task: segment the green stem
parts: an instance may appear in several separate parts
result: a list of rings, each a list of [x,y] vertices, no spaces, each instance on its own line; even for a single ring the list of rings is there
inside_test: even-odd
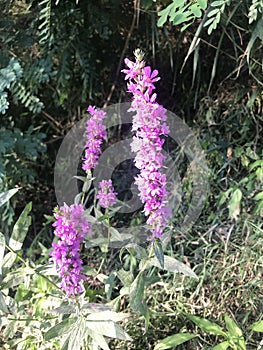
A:
[[[101,262],[101,263],[97,272],[97,276],[99,274],[105,261],[106,261],[108,249],[108,248],[110,244],[110,240],[111,236],[110,231],[110,220],[108,208],[107,208],[105,212],[105,216],[107,217],[107,226],[108,230],[107,234],[108,232],[107,240],[108,238],[107,243],[107,251],[105,252],[104,252],[102,261]]]

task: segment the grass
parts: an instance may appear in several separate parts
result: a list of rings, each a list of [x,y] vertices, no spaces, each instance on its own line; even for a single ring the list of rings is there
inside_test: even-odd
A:
[[[125,350],[136,349],[153,349],[157,341],[175,333],[187,331],[199,333],[199,337],[177,347],[179,349],[191,350],[210,349],[218,343],[221,339],[203,333],[185,317],[186,313],[196,314],[224,326],[223,317],[225,313],[235,320],[242,330],[247,342],[247,349],[258,349],[261,340],[260,333],[250,331],[248,326],[262,318],[263,303],[262,256],[263,237],[261,228],[246,221],[242,224],[235,224],[231,232],[231,236],[227,241],[227,229],[233,226],[217,227],[210,231],[205,243],[202,234],[193,234],[187,245],[186,250],[189,251],[189,256],[185,256],[184,260],[190,262],[199,278],[198,282],[178,274],[167,274],[159,276],[159,280],[148,289],[146,295],[147,304],[151,311],[151,323],[146,333],[143,319],[132,313],[132,317],[123,325],[134,340],[133,344],[116,341],[111,341],[111,349],[121,349]]]

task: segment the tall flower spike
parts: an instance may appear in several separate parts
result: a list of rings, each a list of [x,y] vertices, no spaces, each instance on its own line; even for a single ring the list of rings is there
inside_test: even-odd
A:
[[[117,193],[115,192],[112,184],[112,180],[103,180],[99,183],[99,187],[100,187],[98,192],[97,199],[99,199],[99,204],[105,208],[107,208],[110,206],[115,204],[116,202],[116,197]]]
[[[82,205],[74,205],[68,206],[65,204],[54,213],[56,220],[53,224],[55,228],[54,233],[59,239],[58,243],[52,243],[53,251],[50,253],[51,259],[55,264],[59,274],[62,280],[61,287],[69,298],[71,296],[75,297],[83,291],[82,282],[86,277],[81,272],[82,268],[82,261],[80,257],[80,245],[87,233],[91,233],[91,225],[82,215],[84,209]]]
[[[87,120],[86,133],[86,139],[87,139],[85,147],[85,155],[83,159],[82,169],[87,171],[95,168],[98,162],[98,159],[101,153],[101,146],[103,142],[103,139],[106,139],[106,129],[103,124],[103,120],[106,116],[105,112],[101,110],[97,110],[94,106],[89,106],[87,111],[91,114],[91,118]]]
[[[155,87],[154,83],[160,79],[157,70],[152,71],[150,66],[145,66],[143,59],[143,53],[139,50],[135,50],[135,63],[126,58],[125,62],[129,69],[122,70],[126,76],[128,91],[132,93],[133,97],[130,110],[134,112],[132,130],[136,132],[131,145],[132,151],[136,153],[135,160],[135,165],[140,171],[139,175],[136,177],[135,182],[138,186],[140,199],[144,204],[144,212],[147,217],[147,224],[151,226],[152,239],[161,237],[171,212],[167,205],[166,175],[162,173],[163,163],[165,157],[162,151],[162,147],[164,140],[161,136],[168,136],[169,129],[166,123],[166,110],[156,102],[156,94],[152,94]]]

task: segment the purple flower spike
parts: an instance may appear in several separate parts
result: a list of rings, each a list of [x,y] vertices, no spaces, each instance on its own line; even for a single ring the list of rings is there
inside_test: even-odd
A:
[[[103,206],[104,208],[108,208],[109,206],[114,205],[117,201],[116,202],[116,197],[117,193],[115,192],[112,184],[112,180],[102,180],[99,184],[100,189],[99,189],[97,197],[98,200],[99,198],[99,205]]]
[[[145,65],[143,58],[143,54],[137,49],[135,55],[136,58],[135,63],[125,58],[125,62],[129,69],[122,71],[126,76],[128,91],[133,94],[133,98],[130,110],[134,112],[132,129],[135,133],[131,147],[132,151],[136,153],[135,160],[135,165],[140,171],[139,175],[136,177],[135,182],[138,186],[140,199],[144,204],[144,212],[147,217],[147,224],[151,226],[152,239],[161,237],[168,220],[171,215],[171,211],[167,206],[166,174],[162,173],[163,163],[165,157],[162,151],[162,147],[164,140],[161,136],[167,136],[169,132],[169,128],[166,123],[166,110],[156,102],[157,95],[152,93],[155,88],[154,83],[160,79],[157,70],[151,70],[151,67]]]
[[[96,167],[97,163],[98,163],[98,159],[101,153],[101,146],[105,138],[106,140],[106,129],[103,123],[103,119],[107,117],[104,111],[98,110],[92,106],[88,106],[88,112],[90,113],[91,117],[87,122],[86,132],[86,136],[87,140],[85,147],[85,155],[83,159],[83,163],[82,166],[83,170],[90,170]]]
[[[91,233],[91,225],[82,215],[84,210],[82,205],[74,205],[68,206],[65,204],[54,213],[56,220],[53,224],[55,228],[54,234],[61,239],[59,239],[58,243],[52,243],[53,251],[50,253],[51,259],[55,264],[60,276],[62,280],[61,287],[66,293],[67,297],[71,296],[75,297],[83,291],[81,283],[86,277],[80,272],[83,269],[79,251],[80,251],[80,245],[84,239],[86,233]]]

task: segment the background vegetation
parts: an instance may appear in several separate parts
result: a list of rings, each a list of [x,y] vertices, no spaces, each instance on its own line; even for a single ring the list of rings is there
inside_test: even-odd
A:
[[[249,328],[252,323],[262,319],[262,248],[263,244],[262,227],[263,193],[262,188],[263,168],[262,133],[263,77],[262,73],[263,1],[253,0],[189,1],[113,0],[62,0],[58,1],[48,0],[0,0],[0,193],[18,186],[22,188],[0,208],[2,233],[8,238],[14,228],[14,224],[28,202],[32,202],[30,223],[26,221],[29,228],[20,256],[7,266],[12,273],[29,261],[39,264],[46,262],[53,238],[49,217],[56,203],[53,185],[53,170],[57,151],[64,136],[73,125],[85,115],[87,106],[91,104],[100,107],[127,99],[121,71],[124,57],[132,57],[134,49],[138,47],[145,51],[147,62],[157,69],[162,78],[157,88],[158,102],[187,122],[199,139],[207,159],[209,167],[210,193],[201,216],[190,232],[178,233],[175,225],[172,246],[173,254],[192,267],[200,280],[193,280],[176,274],[153,271],[156,282],[149,287],[145,299],[151,311],[151,323],[146,333],[143,319],[133,312],[128,322],[123,325],[135,342],[112,341],[111,349],[153,349],[159,340],[183,330],[200,334],[178,349],[210,349],[222,338],[199,330],[187,314],[197,315],[208,318],[224,327],[224,313],[234,319],[242,330],[247,342],[247,349],[262,349],[261,335]],[[15,298],[25,316],[33,313],[36,318],[47,317],[44,306],[37,301],[38,296],[49,292],[50,286],[38,275],[31,283],[31,292],[28,296],[28,285],[21,282],[10,286],[9,295]],[[31,330],[21,336],[21,330],[13,331],[0,321],[1,330],[0,343],[4,350],[18,346],[14,339],[29,338]],[[104,300],[104,285],[91,278],[89,289],[91,300]],[[95,267],[102,253],[95,249],[86,263]],[[122,312],[130,308],[124,296],[118,307]],[[35,349],[29,341],[22,343],[25,349]],[[191,185],[186,183],[184,191],[190,195]],[[107,258],[111,261],[117,255],[112,251]],[[9,311],[0,307],[5,316]]]

